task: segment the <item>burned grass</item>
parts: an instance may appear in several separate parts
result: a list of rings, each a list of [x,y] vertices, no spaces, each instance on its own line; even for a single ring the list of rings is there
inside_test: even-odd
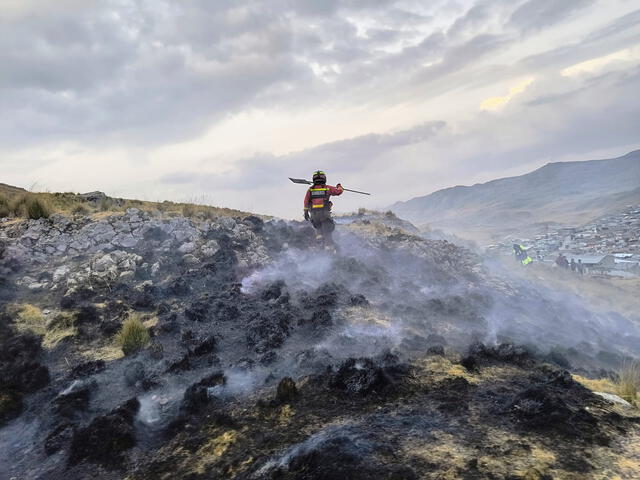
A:
[[[133,477],[137,479],[188,477],[192,478],[269,479],[418,479],[494,478],[499,479],[590,479],[620,476],[633,467],[624,457],[625,445],[620,442],[621,434],[636,431],[638,419],[633,413],[621,413],[577,383],[565,371],[533,361],[529,367],[503,360],[472,375],[450,359],[439,356],[423,358],[409,365],[382,358],[363,360],[353,359],[322,374],[303,378],[298,382],[296,395],[288,402],[274,401],[270,389],[245,402],[232,402],[205,410],[192,424],[201,426],[190,432],[181,432],[151,458]],[[214,413],[232,418],[232,427],[208,420]]]

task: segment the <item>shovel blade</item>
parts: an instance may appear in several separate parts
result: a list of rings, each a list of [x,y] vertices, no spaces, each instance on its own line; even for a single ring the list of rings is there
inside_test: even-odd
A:
[[[293,183],[302,184],[308,184],[308,185],[312,184],[312,182],[305,179],[297,179],[289,177],[289,178]]]

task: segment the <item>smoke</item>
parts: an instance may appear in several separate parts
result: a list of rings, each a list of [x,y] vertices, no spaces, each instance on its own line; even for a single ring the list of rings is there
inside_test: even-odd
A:
[[[282,348],[289,358],[310,350],[327,361],[336,362],[349,357],[374,356],[390,350],[403,356],[419,355],[433,344],[444,343],[462,352],[474,340],[489,343],[509,342],[527,345],[542,355],[560,351],[576,366],[594,369],[605,367],[612,368],[626,356],[640,357],[640,321],[617,311],[596,311],[586,298],[567,289],[546,285],[536,279],[514,274],[510,269],[488,262],[482,263],[475,278],[464,271],[456,271],[455,263],[444,265],[434,261],[428,250],[438,245],[430,242],[424,250],[403,242],[382,241],[376,238],[339,229],[335,236],[339,253],[334,255],[306,250],[287,249],[268,266],[251,274],[242,281],[243,292],[254,295],[271,282],[283,281],[290,292],[310,291],[329,283],[337,285],[347,295],[365,295],[368,305],[354,306],[344,302],[332,313],[337,322],[320,337],[311,339],[292,336]],[[295,374],[296,370],[289,365],[289,374]],[[457,250],[451,250],[452,255],[459,254]]]

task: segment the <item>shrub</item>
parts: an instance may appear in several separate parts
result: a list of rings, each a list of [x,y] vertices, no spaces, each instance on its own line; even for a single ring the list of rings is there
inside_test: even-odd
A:
[[[635,404],[638,400],[638,392],[640,389],[640,361],[625,361],[618,373],[618,378],[616,384],[618,395],[625,400],[633,404]]]
[[[49,208],[46,204],[42,199],[32,195],[25,198],[25,203],[26,214],[28,218],[33,219],[48,218],[50,214]]]
[[[183,216],[188,217],[193,217],[196,212],[196,207],[192,204],[184,204],[182,208],[182,210]]]
[[[75,215],[86,215],[90,212],[89,211],[84,205],[80,204],[73,208],[72,213]]]
[[[143,348],[146,347],[150,340],[149,334],[146,328],[137,316],[130,316],[123,324],[120,331],[116,334],[116,341],[126,356],[137,352]]]
[[[0,218],[8,217],[11,213],[10,206],[8,198],[3,195],[0,195]]]
[[[113,208],[113,201],[109,198],[103,198],[100,202],[100,207],[99,207],[101,211],[107,211]]]

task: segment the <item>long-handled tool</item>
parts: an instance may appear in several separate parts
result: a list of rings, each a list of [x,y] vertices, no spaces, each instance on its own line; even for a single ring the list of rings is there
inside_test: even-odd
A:
[[[296,179],[289,177],[289,178],[293,183],[302,184],[312,185],[314,183],[305,179]],[[355,193],[367,195],[371,195],[370,193],[364,192],[348,189],[343,187],[343,190]]]

